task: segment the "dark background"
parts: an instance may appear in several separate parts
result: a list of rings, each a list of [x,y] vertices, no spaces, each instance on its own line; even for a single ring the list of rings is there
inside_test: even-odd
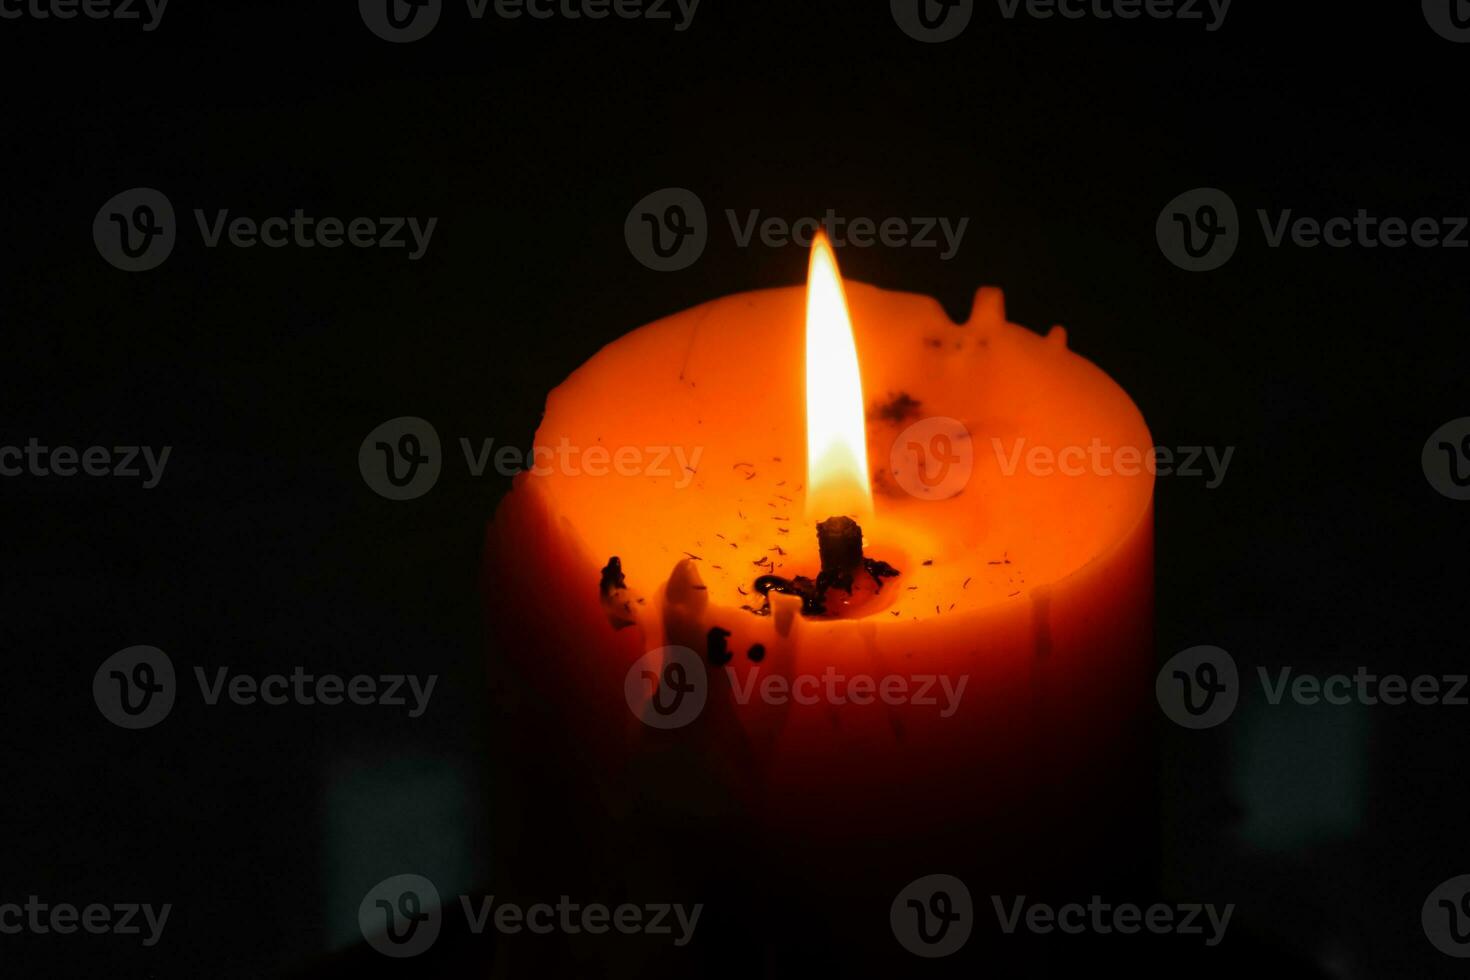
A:
[[[1223,486],[1167,477],[1156,485],[1159,656],[1199,643],[1224,646],[1245,670],[1291,663],[1299,671],[1456,672],[1464,669],[1464,550],[1470,507],[1436,494],[1419,466],[1428,434],[1466,411],[1467,251],[1267,248],[1253,211],[1443,217],[1469,211],[1460,136],[1467,49],[1432,33],[1415,3],[1356,8],[1236,2],[1218,33],[1193,21],[1006,21],[987,3],[960,39],[924,46],[899,31],[884,3],[703,1],[688,32],[648,21],[473,21],[453,2],[425,41],[393,46],[368,33],[352,4],[176,3],[151,34],[128,22],[0,20],[5,193],[0,194],[0,444],[173,446],[163,482],[19,477],[0,480],[5,684],[0,901],[173,903],[157,948],[123,936],[0,936],[0,961],[57,977],[103,964],[124,976],[272,976],[357,942],[356,903],[385,875],[426,873],[446,896],[480,886],[497,848],[496,759],[527,748],[491,740],[476,579],[484,525],[510,481],[468,474],[457,439],[529,447],[546,392],[607,341],[657,317],[736,291],[803,281],[803,249],[736,248],[723,214],[969,217],[961,251],[843,248],[846,277],[936,296],[961,320],[979,283],[1003,286],[1011,319],[1041,330],[1056,322],[1136,399],[1160,445],[1237,447]],[[1429,890],[1470,867],[1464,812],[1466,707],[1268,708],[1248,697],[1227,725],[1193,734],[1162,723],[1162,895],[1239,906],[1231,929],[1256,938],[1263,966],[1295,956],[1337,977],[1449,976],[1458,964],[1429,946],[1418,919]],[[192,669],[439,674],[430,709],[206,706],[188,692],[158,728],[125,733],[102,718],[89,693],[103,658],[134,643],[160,646],[192,685]],[[194,207],[245,215],[438,216],[429,251],[204,248],[191,220]],[[425,498],[397,504],[374,495],[357,472],[357,447],[371,428],[400,414],[430,419],[447,445],[444,476]],[[1159,253],[1153,223],[1167,200],[1198,185],[1227,190],[1248,226],[1235,258],[1211,274],[1181,272]],[[89,229],[102,202],[134,185],[164,190],[181,216],[179,246],[158,270],[128,275],[102,262]],[[691,188],[711,212],[711,245],[692,269],[660,275],[630,257],[622,223],[634,201],[666,185]]]

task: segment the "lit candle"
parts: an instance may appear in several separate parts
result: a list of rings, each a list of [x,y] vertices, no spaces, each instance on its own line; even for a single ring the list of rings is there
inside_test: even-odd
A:
[[[1132,750],[1152,686],[1152,484],[1149,430],[1125,391],[1069,347],[1060,327],[1043,337],[1006,322],[999,291],[981,288],[968,323],[955,325],[931,298],[841,281],[831,249],[822,238],[813,247],[807,286],[734,295],[652,323],[608,345],[548,396],[535,470],[519,475],[489,529],[486,586],[495,645],[613,783],[639,769],[639,756],[678,750],[691,799],[715,793],[799,851],[1049,819],[1025,811],[1052,780],[1080,799],[1112,793],[1110,766]],[[670,701],[687,693],[699,706],[669,725]]]

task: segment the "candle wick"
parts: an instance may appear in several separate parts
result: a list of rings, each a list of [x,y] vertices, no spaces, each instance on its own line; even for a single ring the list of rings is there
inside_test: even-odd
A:
[[[898,576],[900,571],[887,562],[864,557],[862,528],[850,516],[829,517],[817,525],[818,546],[821,569],[815,579],[805,576],[791,578],[770,574],[760,576],[754,583],[755,590],[765,601],[760,610],[750,606],[741,607],[758,615],[770,615],[770,592],[800,597],[802,615],[817,616],[828,614],[826,594],[831,589],[838,589],[852,596],[855,576],[864,570],[872,577],[875,592],[881,592],[883,579]]]
[[[862,566],[863,560],[862,528],[852,518],[844,516],[833,516],[817,524],[818,547],[821,569],[817,579],[817,585],[824,588],[838,588],[851,595],[854,576]]]

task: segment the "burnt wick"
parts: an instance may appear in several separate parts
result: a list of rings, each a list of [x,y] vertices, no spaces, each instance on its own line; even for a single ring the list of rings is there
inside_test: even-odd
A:
[[[865,557],[863,553],[861,527],[851,517],[839,516],[826,519],[817,525],[818,549],[821,569],[815,579],[800,575],[790,578],[766,573],[755,580],[754,589],[765,600],[762,608],[743,607],[759,615],[771,615],[770,592],[800,597],[802,615],[817,616],[828,614],[827,593],[833,588],[852,595],[855,577],[860,572],[866,572],[873,580],[875,592],[881,592],[884,579],[898,576],[900,571],[887,562]]]
[[[828,518],[817,525],[818,546],[821,571],[817,580],[817,584],[841,589],[850,594],[852,590],[853,577],[863,565],[862,528],[850,517],[841,516]]]

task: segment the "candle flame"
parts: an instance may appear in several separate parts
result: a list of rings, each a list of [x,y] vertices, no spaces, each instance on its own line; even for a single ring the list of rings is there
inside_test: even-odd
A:
[[[871,514],[872,504],[867,461],[864,404],[858,358],[843,285],[832,248],[825,235],[818,232],[811,249],[807,295],[806,326],[807,483],[806,510],[808,518],[820,520],[833,516],[865,517]]]

